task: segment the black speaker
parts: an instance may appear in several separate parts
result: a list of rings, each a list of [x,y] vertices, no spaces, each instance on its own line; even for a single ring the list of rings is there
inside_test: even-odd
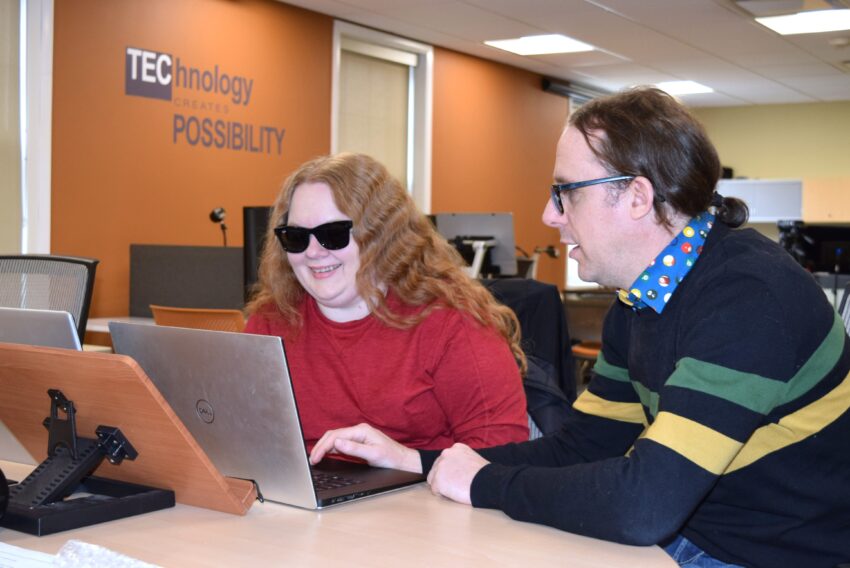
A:
[[[248,206],[243,208],[243,243],[244,251],[243,255],[244,269],[245,301],[248,301],[253,285],[258,281],[258,267],[263,248],[270,215],[272,211],[272,206]]]

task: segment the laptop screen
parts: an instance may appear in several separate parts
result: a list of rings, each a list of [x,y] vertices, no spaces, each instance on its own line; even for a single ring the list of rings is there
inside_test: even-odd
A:
[[[0,307],[0,342],[25,344],[30,345],[81,350],[78,333],[73,318],[70,313],[63,311],[43,310]]]

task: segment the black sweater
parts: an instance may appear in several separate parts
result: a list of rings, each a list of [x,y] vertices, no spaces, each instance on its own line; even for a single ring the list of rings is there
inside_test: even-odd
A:
[[[565,428],[556,436],[479,451],[489,462],[473,480],[471,495],[473,506],[501,509],[515,519],[550,525],[571,532],[629,544],[646,545],[662,543],[680,532],[716,558],[735,564],[770,567],[831,566],[850,561],[850,345],[842,323],[815,282],[779,246],[750,230],[733,231],[718,221],[710,233],[702,255],[674,293],[661,316],[648,309],[636,311],[616,301],[605,318],[602,352],[589,387],[577,400]],[[427,471],[436,454],[423,453],[423,464]]]

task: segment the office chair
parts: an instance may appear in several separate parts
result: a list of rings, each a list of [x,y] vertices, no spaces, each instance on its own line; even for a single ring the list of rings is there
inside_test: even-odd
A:
[[[68,311],[74,318],[81,344],[83,342],[93,290],[96,268],[100,260],[87,258],[52,255],[1,255],[0,260],[0,306],[5,307]]]
[[[839,314],[842,318],[846,330],[850,335],[850,301],[848,301],[848,294],[850,294],[850,282],[845,287],[839,310]]]
[[[245,320],[242,312],[235,309],[205,309],[169,307],[150,304],[155,324],[160,325],[220,331],[243,332],[245,325]]]
[[[498,301],[512,309],[519,319],[522,335],[522,348],[528,359],[528,372],[524,380],[531,438],[549,434],[559,430],[565,421],[576,394],[575,372],[565,314],[557,287],[531,279],[507,278],[480,281]]]

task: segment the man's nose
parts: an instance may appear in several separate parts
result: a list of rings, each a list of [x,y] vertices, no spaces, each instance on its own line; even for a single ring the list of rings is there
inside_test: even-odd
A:
[[[541,219],[544,224],[551,227],[558,227],[564,225],[566,220],[565,214],[559,213],[551,199],[548,199],[542,213]]]

